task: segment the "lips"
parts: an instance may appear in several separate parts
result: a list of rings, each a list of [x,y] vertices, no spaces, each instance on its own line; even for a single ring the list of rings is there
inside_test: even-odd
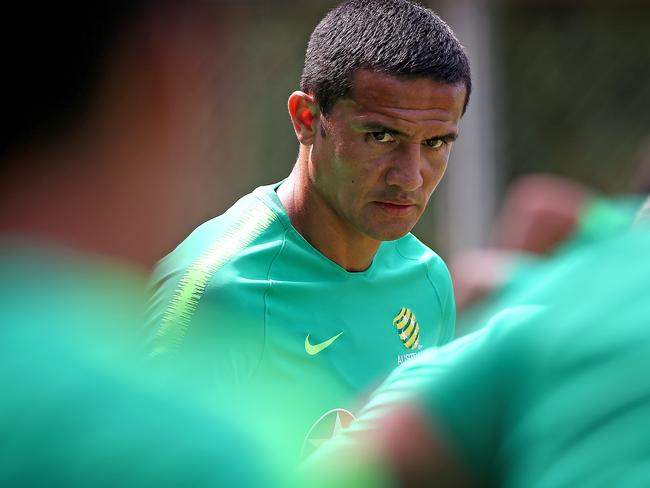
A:
[[[405,202],[383,201],[378,201],[374,203],[384,211],[392,215],[399,216],[405,215],[409,213],[416,208],[415,204],[411,202]]]

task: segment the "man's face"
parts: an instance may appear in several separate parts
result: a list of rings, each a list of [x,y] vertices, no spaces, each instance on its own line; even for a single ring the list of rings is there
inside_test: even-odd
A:
[[[456,138],[466,92],[464,86],[437,83],[427,78],[397,77],[361,69],[354,75],[351,98],[338,100],[327,116],[320,116],[311,153],[310,180],[315,190],[332,213],[332,218],[339,221],[352,235],[380,241],[398,239],[410,231],[423,213],[432,193],[442,178],[448,162],[452,141]]]

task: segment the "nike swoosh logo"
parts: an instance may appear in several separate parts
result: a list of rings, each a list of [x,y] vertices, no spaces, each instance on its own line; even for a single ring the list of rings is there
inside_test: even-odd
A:
[[[325,341],[318,344],[312,345],[309,341],[309,333],[305,340],[305,349],[308,355],[315,355],[322,351],[328,347],[339,337],[343,334],[343,331],[335,336]]]

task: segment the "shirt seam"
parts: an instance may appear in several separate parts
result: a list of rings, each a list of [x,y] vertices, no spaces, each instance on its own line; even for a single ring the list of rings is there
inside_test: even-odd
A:
[[[442,330],[441,331],[440,337],[437,345],[439,345],[448,337],[449,333],[445,318],[446,314],[446,307],[441,298],[440,293],[433,281],[430,274],[430,268],[425,262],[424,264],[426,271],[426,276],[429,282],[433,289],[439,304],[441,313],[441,321],[443,322],[442,327],[444,327],[444,334]]]
[[[255,377],[259,371],[267,350],[268,338],[267,310],[268,306],[267,298],[272,287],[271,272],[274,265],[286,246],[287,238],[287,234],[291,229],[283,226],[284,230],[282,236],[282,242],[278,250],[269,262],[266,277],[267,284],[262,298],[263,302],[262,320],[263,328],[262,349],[257,363],[252,373],[251,378]]]

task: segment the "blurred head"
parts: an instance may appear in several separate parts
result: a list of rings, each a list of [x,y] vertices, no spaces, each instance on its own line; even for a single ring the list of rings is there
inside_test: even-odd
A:
[[[471,82],[469,62],[462,46],[447,24],[429,9],[409,0],[347,0],[332,10],[321,20],[311,35],[307,49],[301,81],[301,90],[314,96],[322,111],[326,116],[338,100],[346,97],[351,93],[354,76],[361,68],[394,76],[415,77],[425,77],[437,83],[465,86],[464,113],[471,91]]]
[[[575,232],[586,204],[593,198],[591,189],[576,181],[558,175],[548,174],[529,174],[517,178],[508,187],[492,231],[492,244],[504,249],[542,255],[548,254],[564,242]]]
[[[7,59],[6,75],[3,80],[2,105],[5,130],[0,133],[0,161],[7,165],[6,154],[20,147],[58,136],[80,120],[98,95],[100,81],[105,74],[107,60],[119,38],[125,33],[128,22],[143,11],[148,0],[118,0],[114,2],[85,2],[73,5],[69,2],[13,2],[3,9],[2,43],[3,59]]]
[[[42,233],[74,245],[148,264],[160,257],[207,214],[204,195],[218,190],[218,181],[213,176],[225,150],[223,102],[227,88],[220,77],[227,50],[225,32],[230,8],[220,1],[188,0],[115,0],[86,2],[14,2],[3,8],[1,41],[4,66],[2,103],[6,129],[0,135],[0,174],[6,185],[0,200],[0,231]],[[41,212],[51,212],[50,222],[38,221],[37,212],[29,212],[30,201],[50,202]]]

